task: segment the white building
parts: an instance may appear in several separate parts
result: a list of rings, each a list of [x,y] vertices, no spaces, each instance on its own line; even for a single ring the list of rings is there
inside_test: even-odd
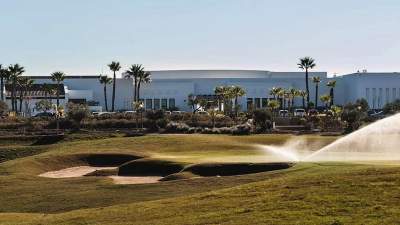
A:
[[[292,88],[305,90],[305,72],[277,72],[254,70],[168,70],[166,71],[151,71],[152,82],[148,84],[143,84],[141,89],[140,96],[144,103],[146,109],[167,109],[176,107],[184,111],[190,111],[187,101],[189,93],[198,96],[213,96],[215,87],[229,85],[237,85],[245,89],[246,95],[238,100],[244,111],[251,104],[257,108],[265,107],[268,100],[273,97],[268,93],[272,87]],[[358,73],[332,78],[327,78],[327,72],[311,72],[309,76],[310,94],[310,101],[314,102],[315,86],[311,81],[312,77],[317,76],[321,78],[319,95],[327,94],[329,90],[326,86],[326,82],[333,79],[337,81],[335,92],[335,104],[342,105],[360,98],[366,98],[371,108],[378,109],[383,107],[383,105],[400,97],[400,73]],[[99,81],[97,76],[67,76],[63,83],[65,93],[62,97],[61,103],[74,102],[96,102],[105,110],[103,86]],[[117,78],[116,87],[116,100],[115,104],[116,110],[132,110],[133,92],[133,81],[122,78]],[[54,83],[47,76],[34,77],[35,84]],[[109,110],[111,107],[112,85],[107,85]],[[39,96],[30,96],[31,109],[34,102],[43,98],[43,94]],[[294,105],[301,106],[303,101],[298,97]],[[9,89],[6,93],[9,100]],[[56,96],[51,96],[53,100]],[[321,100],[318,105],[322,105]]]

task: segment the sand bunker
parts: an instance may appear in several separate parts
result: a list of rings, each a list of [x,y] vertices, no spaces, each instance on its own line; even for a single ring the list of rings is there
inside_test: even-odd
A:
[[[52,171],[40,174],[39,176],[41,177],[52,178],[68,178],[81,177],[93,172],[101,170],[115,169],[118,167],[99,167],[83,166],[79,166],[77,167],[73,167],[60,170],[56,171]]]
[[[82,166],[73,167],[60,170],[47,172],[39,175],[40,177],[53,178],[69,178],[82,177],[97,171],[117,169],[119,167],[102,167]],[[160,181],[163,177],[159,176],[118,176],[106,176],[112,179],[115,184],[141,184],[156,183]]]
[[[156,176],[137,176],[133,177],[127,176],[107,176],[112,179],[113,179],[114,183],[117,184],[145,184],[156,183],[160,182],[160,178],[161,179],[164,177]]]

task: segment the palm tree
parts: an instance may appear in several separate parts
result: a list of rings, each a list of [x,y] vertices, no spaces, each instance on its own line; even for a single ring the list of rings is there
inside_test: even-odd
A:
[[[280,105],[281,109],[285,110],[286,106],[286,100],[285,96],[286,97],[285,95],[286,93],[284,89],[282,88],[281,88],[277,95],[278,99],[280,99]]]
[[[56,101],[57,108],[58,110],[59,105],[60,89],[60,84],[65,78],[65,74],[63,72],[59,71],[52,73],[51,76],[52,81],[55,81],[57,84],[56,92],[57,98],[57,103]]]
[[[53,88],[50,84],[46,83],[44,83],[43,86],[42,86],[45,97],[46,100],[50,102],[51,102],[51,96],[53,93]]]
[[[309,70],[314,68],[316,66],[315,61],[313,58],[309,57],[303,57],[305,58],[301,58],[299,63],[298,64],[299,68],[303,70],[305,70],[305,77],[306,87],[307,97],[306,95],[307,103],[307,110],[310,101],[309,94],[310,93],[309,90]]]
[[[321,81],[320,77],[317,76],[312,78],[312,81],[315,85],[315,108],[318,108],[318,96],[319,84]]]
[[[131,67],[125,73],[125,78],[128,79],[133,79],[134,92],[134,96],[133,101],[136,102],[137,102],[137,92],[138,82],[144,71],[144,69],[142,65],[138,64],[133,64],[135,65],[131,65]]]
[[[294,88],[290,88],[289,91],[289,97],[290,105],[291,107],[289,111],[294,107],[294,100],[298,95],[298,90],[297,90]]]
[[[214,92],[217,97],[218,105],[219,112],[220,111],[222,111],[222,105],[224,93],[226,91],[224,86],[219,86],[214,89]]]
[[[34,80],[29,77],[24,77],[20,76],[22,77],[18,77],[17,82],[17,84],[19,88],[19,112],[22,112],[22,105],[24,97],[26,96],[29,88],[33,85],[34,81]]]
[[[19,76],[20,76],[25,72],[24,67],[23,67],[18,64],[13,64],[15,65],[10,65],[8,69],[9,71],[10,79],[12,83],[11,98],[12,107],[12,111],[16,112],[17,110],[16,91],[17,80]]]
[[[275,100],[277,100],[277,97],[282,88],[278,87],[274,87],[270,90],[269,94],[272,95]]]
[[[144,83],[150,83],[152,81],[151,78],[151,73],[147,71],[142,71],[140,74],[140,75],[137,85],[137,97],[136,101],[138,102],[140,99],[140,92],[141,84]]]
[[[4,91],[5,81],[9,79],[9,72],[7,68],[3,68],[1,64],[0,65],[0,84],[1,96],[1,100],[3,101],[5,100],[4,95]]]
[[[239,105],[238,104],[238,98],[244,96],[246,93],[244,89],[238,86],[232,86],[231,88],[231,92],[232,96],[234,96],[235,113],[236,117],[238,116]]]
[[[328,108],[328,105],[331,100],[331,99],[330,95],[322,95],[320,98],[321,101],[325,103],[325,107],[327,111]]]
[[[112,78],[110,78],[106,75],[102,76],[103,75],[100,75],[99,80],[100,83],[104,85],[104,93],[105,107],[106,111],[108,111],[107,94],[107,85],[112,83]]]
[[[300,90],[299,92],[299,96],[303,97],[302,98],[302,104],[304,110],[305,108],[305,99],[307,95],[307,92],[303,90]]]
[[[276,109],[278,109],[280,106],[280,104],[278,100],[272,100],[268,102],[267,106],[271,111],[273,116],[274,118],[274,116]],[[273,118],[271,119],[273,120]]]
[[[118,62],[113,61],[113,62],[108,65],[108,67],[109,67],[112,72],[113,70],[113,83],[112,100],[112,110],[110,111],[114,112],[115,106],[115,99],[116,83],[116,72],[120,70],[121,68],[120,63]]]
[[[330,81],[327,84],[328,87],[330,87],[330,104],[331,106],[334,105],[334,89],[336,86],[336,81],[334,80]]]

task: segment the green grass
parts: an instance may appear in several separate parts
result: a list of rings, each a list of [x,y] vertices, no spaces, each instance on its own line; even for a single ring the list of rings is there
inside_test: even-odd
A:
[[[157,135],[132,138],[113,138],[98,140],[82,140],[37,147],[43,149],[42,153],[32,156],[11,160],[0,164],[0,224],[335,224],[400,224],[400,168],[396,165],[370,165],[335,163],[302,163],[285,170],[237,176],[199,178],[138,185],[114,185],[110,180],[100,177],[88,177],[68,179],[49,179],[36,177],[41,172],[83,164],[70,156],[79,153],[128,153],[156,159],[167,159],[183,165],[206,162],[250,161],[264,156],[252,144],[281,144],[292,137],[287,135],[260,135],[237,137],[221,135]],[[335,137],[304,136],[310,144],[316,148],[331,142]]]

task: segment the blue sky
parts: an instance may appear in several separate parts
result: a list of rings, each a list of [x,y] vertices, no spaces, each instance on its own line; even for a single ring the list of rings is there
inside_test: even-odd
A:
[[[400,71],[400,0],[337,0],[333,1],[311,0],[298,1],[290,0],[110,0],[0,0],[1,9],[0,20],[0,64],[19,63],[26,67],[28,75],[46,75],[56,70],[61,70],[69,74],[97,74],[108,71],[106,65],[113,60],[119,60],[125,68],[130,64],[141,63],[149,70],[162,69],[262,69],[276,71],[298,71],[296,64],[299,57],[308,56],[315,58],[318,66],[315,70],[341,74],[354,72],[365,68],[371,71]]]

